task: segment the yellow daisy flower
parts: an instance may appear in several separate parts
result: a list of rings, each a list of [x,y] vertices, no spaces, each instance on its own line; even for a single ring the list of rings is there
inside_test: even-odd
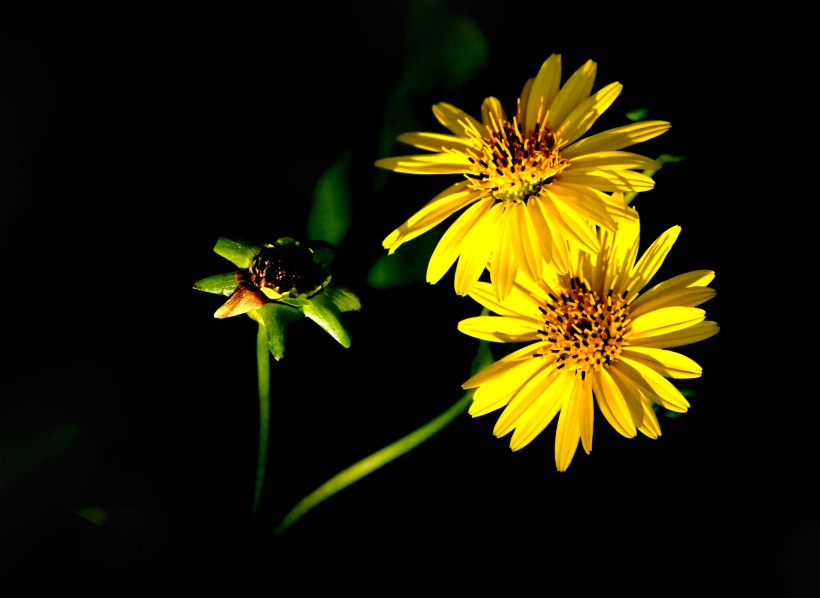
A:
[[[705,310],[696,307],[714,296],[715,291],[707,286],[714,278],[714,271],[697,270],[671,278],[640,294],[661,265],[682,229],[675,225],[659,236],[638,261],[639,220],[623,221],[616,233],[599,228],[600,251],[594,254],[570,248],[568,273],[561,273],[545,267],[538,281],[521,270],[506,300],[498,300],[489,283],[479,281],[469,295],[495,314],[468,318],[457,324],[460,332],[493,342],[528,343],[475,374],[463,384],[464,389],[476,388],[469,412],[474,417],[504,408],[493,430],[497,438],[513,432],[509,446],[515,451],[529,444],[559,413],[555,443],[555,460],[558,471],[566,471],[580,442],[588,454],[592,447],[594,402],[610,425],[625,437],[635,437],[638,431],[654,440],[662,433],[652,404],[683,414],[690,405],[681,392],[667,379],[699,378],[703,370],[694,360],[670,349],[710,338],[720,330],[714,321],[705,321]]]
[[[564,270],[568,262],[564,239],[569,239],[591,254],[601,249],[595,235],[590,233],[588,222],[615,231],[617,217],[631,218],[633,214],[622,202],[613,201],[608,192],[642,192],[654,188],[653,179],[633,169],[657,170],[661,165],[647,157],[619,150],[665,133],[671,125],[665,121],[644,121],[615,128],[581,139],[619,94],[623,86],[616,81],[591,94],[598,66],[589,60],[561,86],[561,55],[553,54],[543,63],[536,77],[527,81],[520,96],[515,117],[509,120],[496,97],[487,97],[482,104],[482,123],[447,102],[432,106],[436,119],[453,134],[415,132],[399,135],[398,140],[431,153],[377,159],[376,166],[398,172],[416,174],[462,174],[465,179],[444,190],[384,239],[383,245],[391,254],[401,245],[431,229],[456,212],[467,207],[445,232],[429,260],[426,278],[429,283],[437,283],[457,259],[454,288],[459,295],[467,295],[491,260],[495,263],[490,276],[499,298],[504,298],[513,286],[516,270],[522,266],[532,279],[539,279],[543,259]]]

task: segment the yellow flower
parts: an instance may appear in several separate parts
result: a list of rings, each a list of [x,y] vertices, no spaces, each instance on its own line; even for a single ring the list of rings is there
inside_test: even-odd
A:
[[[561,55],[553,54],[544,62],[536,77],[527,81],[520,96],[515,117],[509,120],[496,97],[487,97],[482,104],[482,123],[447,102],[433,105],[434,115],[453,135],[434,133],[404,133],[398,140],[431,153],[378,159],[376,166],[398,172],[417,174],[462,174],[464,179],[443,191],[384,239],[383,245],[391,254],[402,244],[430,230],[457,211],[467,208],[446,230],[429,260],[426,278],[429,283],[437,283],[457,259],[454,286],[459,295],[467,295],[491,260],[495,263],[490,276],[499,299],[506,296],[513,284],[518,267],[524,268],[531,278],[539,279],[543,259],[561,269],[567,269],[566,238],[593,254],[600,249],[597,237],[589,232],[588,222],[615,231],[617,218],[632,218],[632,212],[621,202],[614,201],[608,192],[642,192],[654,188],[653,178],[632,169],[657,170],[661,165],[647,157],[619,150],[665,133],[671,125],[665,121],[645,121],[618,127],[582,139],[601,114],[613,103],[623,87],[616,81],[591,94],[598,66],[590,59],[561,86]]]
[[[689,407],[688,401],[669,379],[699,378],[703,370],[694,360],[668,348],[690,344],[713,336],[720,330],[714,321],[705,321],[705,310],[696,307],[714,296],[715,291],[707,286],[714,279],[714,271],[696,270],[669,279],[640,294],[662,263],[681,231],[675,225],[659,236],[638,261],[639,221],[624,221],[616,233],[599,229],[600,252],[591,254],[574,248],[569,250],[569,272],[561,273],[545,267],[537,282],[521,270],[506,300],[497,300],[490,284],[480,281],[469,295],[495,314],[463,319],[457,327],[465,334],[493,342],[528,343],[475,374],[462,385],[465,389],[476,388],[469,412],[474,417],[504,408],[493,430],[497,438],[513,432],[509,446],[515,451],[527,445],[559,414],[555,443],[556,469],[566,471],[580,442],[588,454],[592,447],[594,402],[611,426],[625,437],[635,437],[638,431],[653,439],[662,434],[652,404],[683,414]]]

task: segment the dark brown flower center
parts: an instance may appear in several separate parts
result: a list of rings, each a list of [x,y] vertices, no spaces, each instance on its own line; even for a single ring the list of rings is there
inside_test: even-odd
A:
[[[557,369],[567,367],[584,376],[589,371],[612,365],[617,361],[624,343],[624,335],[630,322],[627,293],[615,294],[611,289],[603,296],[578,277],[571,277],[565,290],[557,297],[550,294],[547,303],[540,308],[544,318],[544,326],[539,332],[539,336],[550,343],[550,347],[540,355],[553,354]]]
[[[313,293],[320,289],[327,277],[327,273],[313,259],[313,252],[305,245],[293,243],[288,245],[266,245],[262,247],[253,259],[250,265],[249,272],[250,282],[257,287],[271,289],[277,293],[284,294],[292,291],[296,294]]]

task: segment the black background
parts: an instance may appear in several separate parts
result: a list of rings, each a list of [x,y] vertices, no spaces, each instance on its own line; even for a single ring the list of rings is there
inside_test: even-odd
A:
[[[0,265],[2,269],[3,407],[0,422],[5,474],[0,515],[4,585],[33,591],[59,588],[103,595],[143,595],[159,589],[261,591],[284,596],[330,589],[379,596],[418,588],[586,593],[589,588],[667,595],[704,588],[788,596],[817,583],[818,532],[810,398],[790,379],[802,366],[786,335],[808,317],[799,283],[783,273],[782,242],[792,236],[770,220],[791,201],[773,170],[786,125],[772,102],[775,61],[754,24],[739,31],[731,19],[625,10],[602,14],[541,3],[489,3],[429,2],[421,37],[407,33],[414,4],[362,2],[350,6],[290,7],[268,12],[233,10],[48,14],[0,28]],[[592,455],[578,451],[568,472],[558,474],[553,461],[554,424],[517,454],[491,433],[497,415],[460,418],[431,440],[323,503],[280,537],[270,529],[297,501],[339,471],[426,423],[457,400],[476,345],[454,328],[458,320],[476,314],[476,306],[452,293],[451,273],[439,284],[375,290],[367,285],[368,269],[383,252],[381,240],[445,185],[441,177],[388,176],[382,188],[373,188],[385,107],[408,58],[452,15],[461,15],[483,32],[489,54],[485,68],[459,87],[435,80],[411,96],[420,130],[440,131],[429,106],[446,100],[478,117],[482,98],[495,94],[510,112],[521,86],[552,52],[562,53],[565,77],[590,57],[599,64],[595,89],[618,79],[625,91],[606,115],[617,125],[631,107],[650,106],[650,117],[672,122],[670,132],[634,151],[685,156],[658,173],[656,189],[637,199],[646,244],[674,223],[684,228],[660,275],[702,268],[715,269],[717,296],[704,306],[721,334],[683,351],[704,367],[689,414],[662,422],[662,438],[623,440],[598,417]],[[257,448],[255,325],[249,318],[213,319],[221,298],[192,290],[193,281],[232,269],[211,250],[219,236],[265,241],[280,236],[303,236],[315,180],[346,150],[352,154],[353,221],[338,251],[334,276],[360,295],[363,310],[345,315],[354,343],[345,350],[309,321],[289,335],[286,359],[274,364],[269,466],[261,510],[255,522],[250,519]],[[63,450],[43,455],[21,472],[18,457],[44,435],[62,428],[77,432]],[[74,513],[88,504],[106,507],[110,524],[100,529]]]

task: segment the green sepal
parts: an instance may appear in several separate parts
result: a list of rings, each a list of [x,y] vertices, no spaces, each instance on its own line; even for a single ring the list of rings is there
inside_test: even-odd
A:
[[[338,286],[334,284],[328,284],[321,293],[328,297],[339,310],[340,312],[357,311],[361,309],[361,304],[358,296],[346,287]]]
[[[285,350],[285,337],[288,326],[295,321],[300,320],[304,317],[299,309],[280,303],[268,303],[259,309],[248,312],[250,318],[265,325],[268,341],[268,346],[271,353],[277,361],[283,358]]]
[[[197,281],[195,281],[193,289],[226,296],[230,296],[236,289],[239,283],[235,272],[211,276]]]
[[[347,330],[344,326],[341,319],[341,311],[331,299],[322,292],[309,300],[299,300],[304,302],[303,311],[305,316],[311,319],[326,331],[344,347],[349,348],[351,342],[349,334]]]
[[[221,236],[214,247],[213,251],[222,257],[230,261],[240,269],[245,269],[249,268],[252,258],[259,252],[260,247],[229,239]]]

